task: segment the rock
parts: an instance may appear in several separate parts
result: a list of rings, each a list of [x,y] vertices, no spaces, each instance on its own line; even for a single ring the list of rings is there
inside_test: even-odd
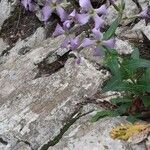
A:
[[[2,38],[0,38],[0,56],[2,54],[2,50],[3,51],[6,49],[8,49],[6,48],[10,46],[6,45],[8,44],[4,42]]]
[[[128,17],[127,18],[135,15],[138,14],[139,10],[138,12],[138,8],[135,3],[131,0],[124,0],[125,4],[125,9],[123,14],[123,18],[124,18]],[[118,14],[118,12],[113,8],[115,7],[111,6],[108,8],[108,12],[110,12],[105,16],[106,20],[106,22],[110,25],[112,22],[113,21],[117,18]],[[132,21],[129,20],[124,20],[122,23],[122,25],[126,25],[130,22]],[[117,3],[115,4],[120,4],[121,2],[121,0],[119,0],[115,2]]]
[[[132,29],[134,31],[138,31],[136,32],[141,31],[146,35],[144,36],[148,36],[147,37],[150,41],[150,25],[148,25],[150,24],[146,25],[145,20],[142,20],[136,24]]]
[[[26,40],[17,43],[15,47],[10,50],[10,54],[6,58],[5,63],[1,64],[0,69],[0,88],[1,86],[0,95],[0,114],[1,112],[0,121],[0,136],[9,144],[0,144],[0,146],[7,150],[18,149],[22,146],[26,150],[31,149],[31,147],[35,150],[58,134],[66,121],[65,121],[76,109],[77,103],[81,103],[84,99],[83,97],[86,95],[90,96],[94,94],[103,82],[105,78],[104,74],[97,70],[91,65],[87,59],[81,58],[81,64],[78,66],[73,58],[68,59],[64,67],[56,72],[50,76],[45,77],[45,76],[35,79],[36,71],[37,67],[33,64],[38,61],[42,61],[49,53],[57,49],[59,46],[60,41],[63,37],[57,37],[59,38],[49,40],[48,45],[35,47],[35,42],[30,38],[30,41]],[[18,54],[20,48],[25,46],[27,43],[32,49],[22,56]],[[34,42],[32,44],[29,42]]]
[[[54,146],[49,148],[48,150],[78,150],[82,149],[83,150],[107,150],[105,149],[112,150],[132,150],[132,145],[126,142],[118,140],[114,140],[110,137],[109,133],[112,129],[114,127],[120,124],[128,123],[127,122],[125,119],[121,118],[106,118],[99,121],[95,123],[90,123],[88,118],[87,120],[85,119],[80,120],[69,129],[59,143]],[[144,150],[142,145],[138,145],[138,148]]]
[[[138,2],[142,8],[143,9],[148,8],[146,7],[150,5],[150,1],[148,0],[138,0]]]
[[[150,148],[150,136],[148,136],[146,143],[147,149],[149,150]]]
[[[133,50],[133,49],[130,44],[127,40],[124,40],[124,41],[117,38],[116,39],[116,44],[115,49],[117,50],[119,54],[130,54]]]
[[[0,28],[1,30],[1,25],[2,27],[4,21],[8,18],[13,10],[15,5],[17,4],[17,0],[12,0],[11,2],[8,0],[1,0],[0,3],[0,9],[1,7],[0,12]]]

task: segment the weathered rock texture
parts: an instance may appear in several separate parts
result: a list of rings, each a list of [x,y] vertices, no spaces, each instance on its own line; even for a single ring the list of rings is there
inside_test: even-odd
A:
[[[46,39],[45,29],[40,26],[33,35],[23,40],[18,40],[14,47],[9,47],[6,42],[0,39],[0,150],[70,150],[130,150],[135,149],[146,150],[145,143],[137,145],[133,145],[127,142],[112,139],[108,136],[110,131],[116,124],[125,123],[125,118],[107,118],[93,124],[89,121],[95,109],[99,108],[101,107],[93,102],[84,101],[86,96],[90,97],[102,88],[101,87],[104,81],[109,75],[107,71],[97,69],[94,64],[101,62],[100,58],[95,59],[92,55],[91,48],[85,49],[79,54],[81,57],[81,63],[78,65],[75,58],[70,56],[68,50],[60,48],[60,44],[64,37],[62,36],[54,39],[50,38]],[[2,26],[4,21],[9,17],[17,1],[12,2],[5,0],[0,0],[0,27]],[[128,40],[124,41],[122,39],[118,34],[116,49],[121,53],[130,53],[131,47]],[[135,3],[126,0],[126,15],[137,12],[138,9]],[[130,10],[128,13],[127,11],[130,7],[130,3],[134,11]],[[142,1],[142,8],[146,4]],[[121,27],[118,31],[122,31]],[[128,28],[128,31],[133,29]],[[108,17],[108,23],[110,20]],[[149,37],[149,35],[145,33]]]

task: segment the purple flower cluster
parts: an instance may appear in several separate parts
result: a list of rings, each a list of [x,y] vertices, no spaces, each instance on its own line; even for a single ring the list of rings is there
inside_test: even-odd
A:
[[[90,45],[94,45],[95,47],[94,55],[98,56],[102,54],[101,51],[101,46],[104,46],[109,48],[113,48],[115,44],[115,40],[114,38],[107,40],[103,40],[103,34],[101,31],[105,24],[105,22],[102,17],[103,14],[104,16],[107,12],[107,6],[104,4],[98,8],[94,8],[90,0],[79,0],[80,9],[78,11],[74,9],[69,15],[65,10],[65,8],[68,4],[67,0],[45,0],[45,4],[42,9],[41,11],[42,15],[42,22],[43,20],[46,24],[47,23],[49,18],[53,12],[57,14],[60,18],[62,23],[62,25],[58,24],[57,25],[55,30],[53,34],[54,37],[61,35],[66,35],[65,39],[61,45],[61,47],[66,48],[68,48],[72,50],[75,50],[79,48],[83,48],[88,46]],[[93,29],[90,30],[91,34],[90,38],[80,37],[80,35],[71,37],[73,36],[70,35],[70,31],[76,24],[79,27],[89,23],[90,20],[91,24],[93,21]],[[32,11],[34,6],[33,7],[32,0],[23,0],[21,1],[24,6],[26,10]],[[110,0],[110,3],[114,3],[114,0]]]

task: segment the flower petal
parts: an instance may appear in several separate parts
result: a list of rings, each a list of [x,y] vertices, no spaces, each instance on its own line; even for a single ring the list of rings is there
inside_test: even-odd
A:
[[[58,7],[56,9],[57,13],[61,19],[62,23],[63,22],[67,19],[67,14],[65,10],[60,6],[56,6]]]
[[[35,5],[31,3],[29,5],[29,11],[34,11],[35,9]]]
[[[105,23],[105,22],[102,18],[97,15],[95,15],[93,19],[94,19],[95,25],[94,29],[95,28],[96,29],[100,29],[98,28],[104,27]]]
[[[81,57],[78,56],[76,59],[76,63],[79,64],[81,63]]]
[[[104,56],[104,52],[102,51],[100,47],[96,47],[94,50],[93,56]]]
[[[94,35],[95,39],[100,40],[103,38],[103,34],[99,31],[101,30],[97,30],[95,27],[93,30],[92,28],[92,31]]]
[[[54,37],[58,36],[66,32],[65,31],[58,23],[53,34]]]
[[[86,38],[82,41],[82,45],[81,43],[80,47],[87,47],[93,44],[95,44],[96,41],[94,40],[88,39],[90,38]]]
[[[105,41],[104,40],[102,44],[109,48],[114,48],[115,46],[115,42],[116,42],[115,38],[110,39]]]
[[[63,27],[67,29],[69,29],[73,21],[71,20],[67,20],[63,23]]]
[[[61,48],[68,48],[68,46],[70,42],[70,38],[68,37],[66,37],[61,45]]]
[[[28,0],[21,0],[22,5],[24,6],[27,11],[28,8]]]
[[[107,8],[105,4],[100,7],[101,8],[95,9],[95,10],[97,14],[101,14],[102,15],[107,13]]]
[[[140,13],[139,12],[138,16],[143,18],[150,19],[150,7],[149,7],[145,9]]]
[[[45,5],[42,9],[42,14],[43,16],[42,21],[46,21],[44,22],[48,21],[49,17],[51,16],[52,10],[49,6]]]
[[[90,17],[88,14],[77,14],[76,17],[77,21],[81,24],[83,25],[87,23],[89,21]]]
[[[34,11],[34,7],[35,7],[31,0],[21,0],[22,5],[24,6],[26,10],[33,11]]]
[[[75,18],[75,17],[77,13],[75,9],[69,14],[69,17],[74,18]]]
[[[70,49],[73,50],[77,49],[80,43],[80,40],[78,36],[76,37],[75,38],[70,40]]]
[[[79,4],[83,9],[87,11],[92,8],[92,5],[90,0],[79,0]]]

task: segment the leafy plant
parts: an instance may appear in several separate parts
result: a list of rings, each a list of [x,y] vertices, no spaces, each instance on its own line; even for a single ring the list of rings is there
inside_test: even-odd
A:
[[[104,93],[105,92],[110,91],[114,91],[121,92],[122,96],[111,100],[111,103],[117,106],[116,109],[112,110],[107,110],[112,113],[105,113],[105,116],[112,116],[117,115],[115,116],[122,115],[126,115],[130,116],[127,118],[131,121],[134,121],[139,118],[142,118],[142,112],[147,112],[150,108],[150,62],[149,60],[141,59],[139,55],[139,51],[136,47],[130,56],[119,56],[119,54],[114,50],[108,50],[105,60],[105,66],[110,70],[112,75],[111,77],[106,83],[103,88]],[[92,121],[96,121],[101,118],[104,117],[104,111],[100,112],[96,112],[98,113],[92,118]],[[99,119],[94,119],[97,118]]]

